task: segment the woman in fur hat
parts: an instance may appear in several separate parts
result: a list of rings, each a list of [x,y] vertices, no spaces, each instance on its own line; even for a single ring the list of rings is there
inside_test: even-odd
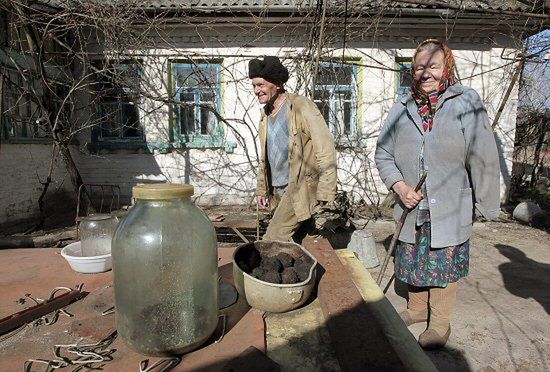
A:
[[[428,321],[428,328],[419,336],[419,343],[426,348],[439,348],[446,344],[451,332],[450,317],[455,301],[458,280],[468,275],[470,243],[474,206],[489,220],[499,216],[499,177],[500,171],[497,148],[486,110],[478,94],[472,89],[461,85],[456,79],[454,57],[449,47],[437,40],[430,39],[421,43],[414,52],[412,69],[413,83],[410,92],[391,108],[378,139],[375,160],[380,176],[385,184],[399,196],[394,212],[397,221],[405,209],[411,210],[404,223],[395,254],[395,277],[409,285],[408,309],[399,314],[407,325]],[[423,187],[418,193],[413,189],[424,172],[429,172]]]
[[[336,167],[336,153],[333,139],[325,122],[315,103],[306,97],[286,92],[284,85],[289,77],[288,71],[276,56],[266,56],[263,60],[254,59],[249,62],[249,74],[256,97],[263,106],[259,130],[261,153],[257,182],[256,194],[260,205],[264,208],[270,208],[274,213],[263,239],[290,241],[302,223],[311,217],[314,209],[319,205],[334,200],[337,180]]]

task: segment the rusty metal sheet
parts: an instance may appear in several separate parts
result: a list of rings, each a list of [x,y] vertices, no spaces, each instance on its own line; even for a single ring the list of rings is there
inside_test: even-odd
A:
[[[35,320],[51,312],[64,308],[71,303],[84,297],[87,293],[80,290],[80,288],[73,289],[67,288],[63,288],[68,291],[58,296],[54,295],[57,290],[62,288],[55,288],[49,298],[45,299],[43,302],[8,316],[4,318],[0,319],[0,336],[19,327]]]
[[[83,290],[89,292],[99,289],[112,281],[112,272],[93,274],[83,274],[73,271],[67,262],[60,254],[61,248],[41,248],[39,249],[16,249],[0,250],[0,290],[0,317],[4,317],[34,305],[34,302],[27,300],[22,305],[18,300],[25,297],[25,294],[30,294],[36,298],[47,298],[54,287],[74,287],[78,284],[83,283]]]
[[[29,326],[6,340],[0,340],[0,370],[20,370],[27,359],[34,358],[53,359],[53,349],[55,345],[75,343],[83,338],[88,342],[97,341],[110,335],[115,328],[115,314],[101,315],[114,304],[114,295],[111,283],[111,273],[85,275],[72,272],[62,257],[57,254],[60,249],[27,250],[0,251],[0,259],[18,263],[12,266],[14,273],[6,265],[2,267],[0,282],[2,286],[0,293],[0,303],[13,302],[15,307],[17,298],[29,291],[36,295],[41,290],[46,296],[52,288],[62,283],[84,282],[88,286],[90,293],[86,298],[70,305],[67,309],[74,317],[60,317],[56,323],[50,326],[41,325],[37,327]],[[265,353],[265,327],[262,312],[250,308],[244,299],[239,299],[237,303],[221,311],[227,315],[227,332],[220,343],[212,343],[219,337],[221,330],[216,330],[206,346],[183,356],[181,363],[172,370],[176,371],[191,371],[204,370],[221,371],[228,362],[236,358],[251,345]],[[134,353],[118,336],[108,347],[117,351],[112,354],[113,360],[106,363],[103,368],[108,371],[139,371],[139,363],[148,358],[151,364],[158,360]],[[222,278],[232,284],[232,272],[231,259],[235,246],[225,245],[219,248],[219,269]],[[5,292],[6,285],[11,285],[14,289]]]

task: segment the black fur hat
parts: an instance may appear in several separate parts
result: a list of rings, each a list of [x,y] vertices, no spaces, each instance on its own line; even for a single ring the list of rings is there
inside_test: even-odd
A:
[[[263,60],[258,59],[254,59],[249,62],[249,78],[261,77],[269,81],[276,83],[287,83],[289,76],[288,69],[281,63],[278,57],[274,56],[265,56]]]

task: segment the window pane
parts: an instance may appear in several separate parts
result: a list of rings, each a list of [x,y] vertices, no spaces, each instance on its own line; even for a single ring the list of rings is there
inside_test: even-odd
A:
[[[187,88],[193,87],[197,87],[199,83],[199,80],[192,66],[185,67],[181,66],[175,67],[176,75],[176,86],[180,88],[189,87]]]
[[[212,92],[201,92],[200,98],[201,108],[201,134],[210,135],[215,135],[216,117],[213,111],[211,111],[215,109],[215,94]],[[211,109],[205,108],[201,106],[205,105]]]
[[[120,132],[118,124],[118,102],[106,102],[101,105],[100,113],[101,129],[101,137],[116,138],[120,136]]]
[[[117,63],[117,64],[98,66],[101,71],[97,76],[96,88],[98,93],[98,111],[100,115],[100,120],[101,136],[112,139],[119,138],[138,138],[142,136],[142,132],[139,121],[139,113],[138,106],[140,94],[140,83],[141,77],[140,66],[136,63]]]
[[[323,65],[318,72],[317,81],[317,85],[349,85],[353,84],[353,66],[347,65]]]
[[[126,101],[139,99],[140,85],[140,72],[138,64],[115,64],[116,78],[115,82],[118,87],[120,87],[119,94],[123,95]]]
[[[176,84],[178,88],[214,88],[218,83],[218,74],[216,65],[205,65],[179,64],[175,67],[176,79]]]
[[[38,79],[25,75],[25,78],[19,73],[15,71],[4,71],[5,75],[3,89],[3,109],[4,107],[3,117],[7,126],[7,131],[8,135],[13,137],[34,138],[40,138],[47,137],[50,133],[49,126],[45,120],[40,120],[43,116],[40,107],[36,102],[42,91],[42,84]]]
[[[353,125],[352,120],[352,114],[351,116],[352,110],[352,104],[350,101],[346,101],[343,108],[344,110],[344,134],[346,135],[350,135],[353,133],[352,126]]]
[[[355,92],[357,91],[354,66],[350,65],[330,64],[323,64],[317,79],[316,90],[316,103],[323,115],[335,137],[341,136],[345,134],[352,134],[354,126],[353,119],[357,105]]]
[[[179,105],[180,130],[180,134],[184,135],[195,134],[195,94],[192,92],[184,92],[179,94],[179,101],[184,104]]]
[[[350,91],[337,91],[334,95],[334,105],[335,111],[334,115],[336,123],[335,128],[335,135],[340,135],[349,134],[349,130],[351,127],[350,118],[351,120],[351,98],[352,96]]]
[[[408,92],[408,88],[412,86],[413,82],[413,78],[411,72],[411,68],[412,62],[398,62],[398,85],[397,90],[399,96],[406,94]]]
[[[123,132],[123,137],[141,137],[142,133],[141,132],[141,128],[139,124],[139,113],[137,108],[135,104],[130,104],[124,103],[121,105],[122,113],[122,119],[124,123]]]
[[[315,94],[315,102],[325,121],[330,128],[330,99],[329,101],[330,91],[317,87]]]
[[[201,134],[210,135],[215,135],[216,117],[214,113],[206,108],[201,108]],[[208,106],[213,108],[213,105],[209,104]]]
[[[219,90],[219,64],[209,64],[205,63],[195,64],[183,64],[179,63],[174,65],[176,89],[191,91],[194,93],[180,94],[178,98],[182,102],[185,100],[193,105],[191,108],[180,108],[180,122],[181,134],[189,134],[216,135],[218,122],[214,111],[217,107],[218,94]]]
[[[406,67],[400,70],[400,72],[399,83],[401,87],[409,87],[412,85],[413,81],[412,75],[410,69],[411,68]]]

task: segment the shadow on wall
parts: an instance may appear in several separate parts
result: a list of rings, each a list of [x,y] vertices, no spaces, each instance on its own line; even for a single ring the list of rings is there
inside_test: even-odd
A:
[[[74,223],[75,212],[76,208],[75,195],[71,192],[65,189],[58,189],[48,193],[45,199],[45,222],[44,229],[47,230],[53,228],[70,225]],[[68,179],[67,182],[71,183]]]
[[[141,153],[137,153],[134,151],[120,151],[97,155],[79,155],[76,161],[84,183],[93,184],[119,185],[120,189],[121,205],[130,204],[132,193],[132,187],[140,183],[166,182],[167,180],[159,166],[153,154]]]
[[[540,304],[549,315],[550,313],[550,264],[541,263],[533,260],[527,257],[524,252],[512,246],[500,244],[496,244],[495,247],[502,255],[508,258],[510,262],[500,264],[498,268],[502,276],[505,287],[511,294],[525,299],[532,298]]]
[[[75,214],[76,208],[75,195],[71,192],[65,189],[52,187],[47,193],[44,199],[44,224],[41,229],[48,230],[68,226],[74,224]],[[9,235],[23,232],[36,226],[40,214],[38,210],[37,195],[36,199],[32,199],[30,205],[33,211],[28,217],[8,221],[0,224],[0,230],[2,235]],[[14,203],[5,207],[8,209],[18,204]]]

